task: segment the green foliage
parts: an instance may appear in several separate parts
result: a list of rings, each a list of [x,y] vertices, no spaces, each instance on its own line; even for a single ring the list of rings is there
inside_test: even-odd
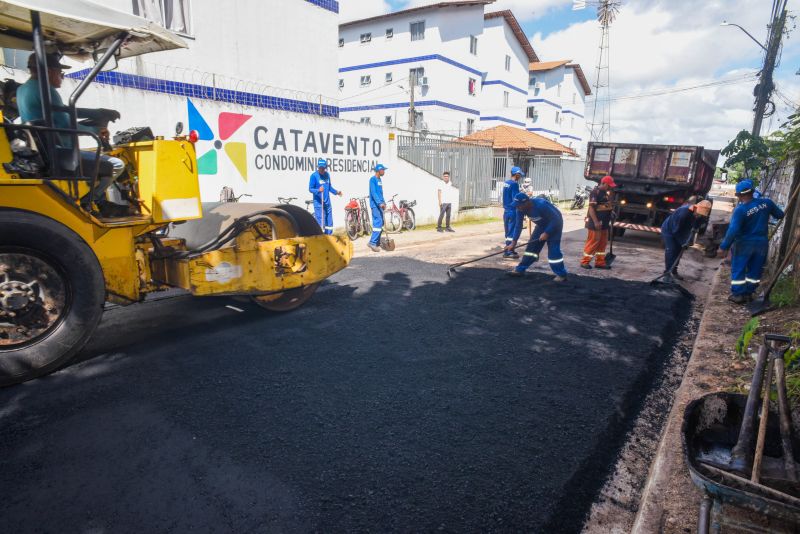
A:
[[[720,153],[727,158],[725,166],[732,167],[740,163],[744,170],[744,175],[749,177],[755,180],[758,172],[766,167],[772,155],[772,150],[774,150],[774,143],[770,142],[759,136],[755,136],[743,129]],[[737,181],[739,181],[745,176],[739,176]]]
[[[797,304],[800,299],[800,286],[796,273],[787,273],[779,278],[770,295],[770,302],[778,307],[791,306]]]
[[[779,162],[800,155],[800,113],[796,113],[789,116],[788,121],[781,126],[781,130],[774,134],[775,143],[773,153],[773,155]]]
[[[756,331],[759,327],[760,321],[758,317],[753,317],[744,326],[742,333],[737,340],[735,348],[736,352],[740,357],[744,356]]]
[[[789,350],[785,358],[787,369],[793,369],[800,366],[800,323],[793,323],[792,328],[789,335],[792,339],[792,346],[795,348]]]

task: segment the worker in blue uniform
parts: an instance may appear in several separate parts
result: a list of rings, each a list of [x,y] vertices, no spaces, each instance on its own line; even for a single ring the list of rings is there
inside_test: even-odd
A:
[[[736,195],[739,202],[732,215],[728,230],[720,246],[720,255],[724,256],[732,248],[731,273],[731,294],[729,298],[733,303],[742,304],[748,302],[752,299],[760,280],[769,251],[768,228],[770,217],[780,219],[784,217],[784,212],[771,200],[764,197],[754,198],[754,183],[750,180],[743,180],[736,185]]]
[[[318,170],[311,175],[309,183],[309,191],[313,196],[313,204],[316,219],[325,234],[332,234],[334,228],[332,210],[330,199],[330,194],[342,196],[342,192],[337,190],[332,186],[330,174],[327,171],[327,161],[321,157],[318,161]]]
[[[525,176],[525,174],[518,165],[511,168],[511,178],[507,180],[503,183],[502,197],[504,212],[503,219],[505,235],[505,246],[507,247],[512,242],[517,218],[515,209],[512,205],[516,196],[520,191],[519,180]],[[503,255],[504,258],[517,258],[520,256],[513,250],[506,249]]]
[[[546,244],[548,248],[548,259],[551,270],[556,274],[554,281],[561,282],[565,281],[568,275],[560,245],[563,227],[563,219],[560,211],[551,203],[543,198],[530,198],[525,192],[521,192],[516,195],[512,204],[516,215],[514,232],[512,236],[512,241],[506,248],[507,252],[515,247],[523,229],[523,223],[525,216],[531,219],[535,225],[531,238],[527,245],[521,261],[518,266],[508,274],[512,276],[522,276],[527,269],[538,259],[541,251]]]
[[[381,250],[379,245],[384,223],[384,212],[386,205],[383,194],[382,178],[388,168],[379,163],[374,167],[374,175],[370,178],[369,187],[369,197],[372,216],[372,223],[373,231],[368,245],[371,250],[378,253]]]
[[[678,208],[666,218],[661,227],[661,235],[665,251],[665,278],[682,280],[683,278],[677,271],[681,250],[688,245],[692,235],[692,231],[701,225],[703,218],[708,219],[712,208],[712,202],[703,200],[696,204],[687,203]]]

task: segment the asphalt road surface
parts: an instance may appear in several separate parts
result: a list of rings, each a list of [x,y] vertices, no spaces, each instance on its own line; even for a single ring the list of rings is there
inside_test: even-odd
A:
[[[0,532],[120,532],[495,531],[572,532],[579,529],[624,437],[625,429],[689,312],[689,302],[678,292],[611,278],[574,276],[561,285],[540,269],[521,280],[506,278],[498,268],[471,268],[449,281],[442,265],[397,256],[360,259],[325,285],[305,307],[290,314],[271,315],[232,299],[197,300],[185,297],[108,311],[96,336],[77,363],[49,377],[0,391]]]

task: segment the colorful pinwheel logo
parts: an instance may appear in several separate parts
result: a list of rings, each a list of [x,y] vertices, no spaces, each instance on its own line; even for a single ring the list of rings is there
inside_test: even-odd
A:
[[[230,137],[238,131],[242,125],[250,119],[251,115],[223,112],[218,114],[218,137],[215,136],[213,131],[209,125],[192,102],[187,99],[189,129],[198,131],[198,139],[202,141],[213,141],[213,147],[198,158],[198,172],[202,175],[215,175],[218,171],[218,153],[220,149],[224,151],[243,179],[247,182],[247,150],[245,142],[227,141]]]

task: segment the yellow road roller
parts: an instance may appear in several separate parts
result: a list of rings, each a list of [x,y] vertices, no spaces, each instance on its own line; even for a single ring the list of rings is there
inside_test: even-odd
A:
[[[141,302],[149,293],[178,288],[197,296],[246,295],[267,310],[290,311],[309,299],[321,281],[347,266],[352,256],[352,243],[340,237],[324,235],[313,217],[303,209],[289,205],[235,203],[201,204],[193,131],[172,137],[134,136],[113,146],[87,122],[79,120],[82,110],[76,106],[81,95],[99,72],[115,66],[117,59],[186,46],[180,38],[150,21],[83,0],[35,0],[31,1],[0,1],[0,46],[35,51],[30,67],[37,76],[40,105],[35,119],[20,122],[1,115],[0,148],[0,387],[41,376],[62,366],[82,348],[95,330],[107,302],[125,305]],[[63,103],[51,86],[48,63],[61,55],[93,62],[90,71]],[[124,164],[124,171],[107,180],[109,161]]]

